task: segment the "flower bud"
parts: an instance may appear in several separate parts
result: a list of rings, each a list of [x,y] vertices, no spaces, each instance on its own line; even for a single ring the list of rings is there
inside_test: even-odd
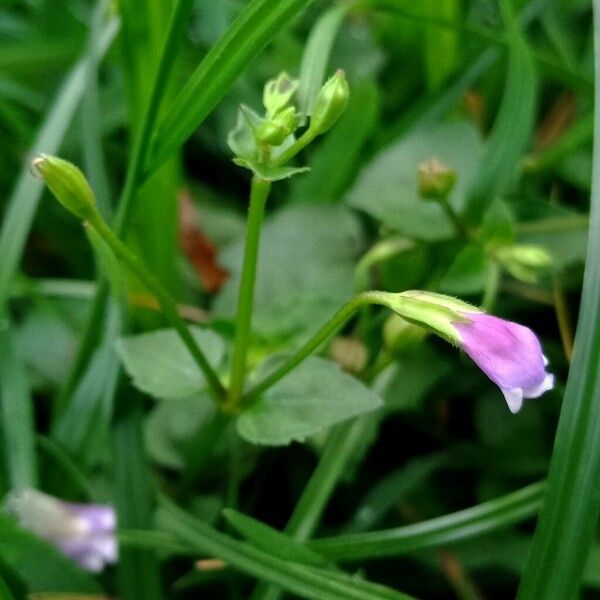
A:
[[[315,134],[319,135],[331,128],[343,113],[347,105],[349,97],[349,87],[343,70],[339,69],[322,87],[316,100],[310,123],[310,128]]]
[[[284,71],[278,77],[267,82],[264,87],[263,94],[263,103],[267,112],[267,117],[269,118],[274,116],[278,113],[286,108],[291,100],[298,86],[298,81],[290,78]]]
[[[529,283],[535,283],[540,273],[548,269],[552,266],[552,258],[546,250],[540,247],[532,245],[513,245],[499,248],[494,251],[496,257],[508,271],[512,276],[519,280]]]
[[[296,113],[294,107],[288,107],[269,120],[267,120],[258,127],[256,131],[256,138],[259,143],[267,144],[271,146],[279,146],[296,130]]]
[[[367,362],[368,356],[366,346],[360,341],[351,337],[339,336],[333,339],[329,350],[329,354],[332,359],[341,366],[343,370],[352,373],[358,373],[363,370]]]
[[[32,161],[31,166],[34,175],[42,179],[59,202],[68,210],[80,218],[86,220],[91,218],[97,214],[95,199],[94,195],[83,173],[73,164],[57,157],[42,154]]]
[[[456,172],[440,161],[436,158],[432,158],[420,164],[418,168],[418,176],[419,192],[422,198],[429,200],[445,200],[453,189],[457,178]]]
[[[383,328],[383,340],[386,350],[392,354],[405,354],[411,350],[420,343],[427,336],[427,330],[422,327],[407,321],[395,314],[391,314],[385,322]]]

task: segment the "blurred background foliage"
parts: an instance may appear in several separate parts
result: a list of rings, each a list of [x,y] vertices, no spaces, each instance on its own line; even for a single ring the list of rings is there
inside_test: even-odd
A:
[[[327,72],[343,67],[351,86],[351,101],[339,124],[301,156],[312,171],[275,185],[263,229],[255,306],[252,365],[307,338],[354,292],[374,288],[392,291],[420,288],[456,295],[536,330],[558,380],[557,388],[513,417],[496,388],[452,348],[430,338],[404,341],[385,311],[366,309],[324,352],[351,372],[365,371],[386,408],[360,420],[360,431],[316,532],[320,537],[390,528],[430,519],[496,498],[545,477],[572,348],[586,248],[593,137],[593,41],[590,2],[577,0],[515,0],[509,21],[492,0],[366,0],[349,3],[337,24],[323,21],[333,3],[317,0],[283,28],[235,81],[199,129],[165,158],[136,194],[128,240],[181,303],[187,319],[210,325],[226,338],[232,336],[250,173],[234,165],[226,141],[241,102],[258,109],[264,83],[282,71],[298,76],[307,39],[321,23],[316,56],[328,57]],[[112,347],[120,326],[108,317],[103,341],[97,340],[91,367],[75,387],[68,382],[97,281],[94,257],[78,224],[44,194],[38,208],[24,197],[38,194],[27,179],[27,163],[34,150],[53,151],[83,167],[105,215],[114,214],[134,136],[139,132],[173,5],[172,1],[3,0],[0,6],[0,209],[4,222],[0,280],[3,324],[11,324],[3,355],[3,391],[15,408],[12,414],[3,403],[0,491],[4,493],[20,478],[62,498],[116,502],[125,529],[151,529],[154,491],[160,490],[196,516],[231,531],[220,511],[229,506],[282,530],[326,446],[325,433],[284,448],[254,447],[230,432],[207,454],[202,442],[213,415],[197,398],[158,403],[117,380],[118,361]],[[0,517],[0,574],[16,591],[101,593],[127,598],[250,598],[253,582],[226,569],[196,569],[166,546],[156,553],[125,542],[119,571],[92,580],[4,517]],[[349,563],[351,570],[420,598],[504,599],[514,596],[532,536],[534,521],[516,518],[501,530],[432,546],[425,543],[386,555],[377,547]],[[193,6],[159,111],[159,124],[208,50],[220,39],[246,2],[197,0]],[[421,199],[417,185],[417,165],[436,156],[459,175],[450,202],[484,242],[483,246],[461,237],[441,205]],[[165,325],[142,287],[129,281],[132,328],[141,332]],[[498,252],[519,243],[546,249],[552,260],[541,269]],[[584,598],[600,598],[600,548],[596,539],[584,573]],[[20,410],[15,397],[32,397],[34,432]],[[10,451],[16,445],[35,454],[33,462]],[[524,517],[534,515],[540,498],[536,490]]]

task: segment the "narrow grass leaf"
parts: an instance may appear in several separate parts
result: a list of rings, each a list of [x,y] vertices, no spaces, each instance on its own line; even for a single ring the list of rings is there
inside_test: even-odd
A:
[[[10,329],[0,330],[0,403],[1,427],[3,446],[3,457],[5,461],[11,488],[36,487],[37,483],[37,463],[35,449],[35,427],[31,394],[28,385],[28,377],[22,362],[17,355]]]
[[[8,202],[0,233],[0,317],[5,311],[5,305],[9,295],[11,284],[19,264],[24,247],[44,186],[40,180],[35,179],[29,171],[29,165],[24,165],[14,190]],[[56,154],[64,136],[70,125],[85,88],[87,56],[80,60],[67,77],[30,150],[31,157],[41,152]],[[100,48],[105,53],[118,31],[117,21],[112,21],[102,32]]]
[[[549,471],[547,492],[518,596],[519,600],[558,600],[577,597],[586,557],[596,531],[600,507],[600,392],[600,120],[596,114],[593,159],[593,178],[588,248],[579,319],[572,362],[567,382]],[[600,42],[598,35],[600,24],[600,0],[594,0],[595,64],[596,82],[600,76]],[[595,99],[597,107],[600,102],[600,87],[596,86]]]
[[[472,222],[479,222],[495,196],[502,194],[515,178],[517,167],[532,133],[535,118],[537,77],[534,63],[517,19],[513,14],[510,1],[504,0],[501,4],[505,25],[508,44],[508,64],[505,90],[497,116],[478,170],[479,176],[471,186],[467,208],[467,215]]]
[[[426,548],[437,547],[469,538],[500,529],[522,521],[535,515],[539,508],[543,491],[543,483],[536,483],[504,496],[473,507],[416,524],[385,530],[319,539],[309,543],[316,551],[334,560],[348,560],[375,559],[387,556],[397,556]]]
[[[315,24],[307,40],[300,67],[299,80],[299,85],[297,93],[297,104],[299,113],[303,117],[312,115],[312,111],[318,94],[326,76],[326,71],[335,38],[351,5],[347,3],[332,8],[325,13],[321,17]]]
[[[332,578],[331,572],[287,561],[229,537],[215,530],[206,524],[192,517],[169,502],[163,500],[162,524],[179,538],[196,548],[199,553],[220,558],[233,567],[255,577],[275,583],[292,593],[312,600],[338,600],[342,598],[349,600],[408,600],[410,597],[402,593],[343,574]]]

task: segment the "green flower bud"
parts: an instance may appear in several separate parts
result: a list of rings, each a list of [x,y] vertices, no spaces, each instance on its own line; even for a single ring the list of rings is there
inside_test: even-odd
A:
[[[97,215],[95,197],[83,173],[73,164],[57,157],[42,154],[32,161],[31,166],[33,173],[44,181],[52,193],[65,208],[78,217],[84,220],[90,219]]]
[[[267,82],[264,87],[263,94],[263,103],[267,112],[267,118],[271,118],[287,107],[298,87],[298,81],[290,78],[284,71],[278,77]]]
[[[314,133],[319,135],[331,128],[343,113],[347,105],[349,97],[349,87],[343,70],[339,69],[322,87],[316,100],[309,128]]]
[[[382,333],[385,348],[392,354],[406,354],[423,341],[427,334],[427,330],[422,327],[407,321],[394,313],[388,317],[384,324]]]
[[[528,283],[535,283],[542,272],[548,270],[552,265],[552,257],[546,250],[538,246],[530,245],[513,245],[498,248],[494,250],[494,254],[499,261],[508,271],[512,276],[521,281]]]
[[[420,164],[418,168],[418,176],[419,192],[422,198],[429,200],[445,200],[453,189],[455,185],[457,177],[457,173],[437,159],[433,158]]]
[[[271,146],[279,146],[296,130],[296,113],[294,107],[289,107],[268,120],[264,121],[261,126],[256,129],[256,138],[259,143],[267,144]]]

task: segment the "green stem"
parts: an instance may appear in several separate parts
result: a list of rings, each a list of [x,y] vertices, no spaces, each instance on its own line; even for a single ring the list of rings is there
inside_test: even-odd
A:
[[[295,141],[292,145],[273,161],[273,166],[278,167],[284,165],[314,140],[318,134],[316,133],[309,127],[302,136]]]
[[[317,349],[326,340],[342,326],[360,307],[370,304],[381,304],[381,292],[369,291],[357,295],[340,308],[336,314],[307,342],[300,349],[268,376],[251,389],[242,397],[240,404],[249,404],[259,395],[269,388],[291,371]]]
[[[250,339],[252,315],[260,233],[266,201],[271,187],[271,183],[254,175],[252,180],[243,264],[240,285],[237,310],[229,392],[228,397],[228,407],[234,410],[242,393],[246,371],[246,359]]]
[[[473,240],[473,235],[467,227],[458,213],[454,209],[449,202],[447,198],[444,199],[439,202],[450,220],[453,224],[459,236],[465,240]]]
[[[141,179],[150,139],[174,60],[177,55],[177,48],[182,38],[181,32],[193,5],[193,0],[179,0],[173,11],[163,51],[161,55],[156,77],[146,111],[143,117],[140,132],[134,144],[129,163],[124,186],[120,199],[115,220],[115,231],[120,238],[124,235],[129,225],[135,193]],[[91,311],[82,338],[79,350],[65,384],[59,394],[56,404],[55,417],[66,407],[69,398],[72,394],[79,379],[88,365],[104,322],[105,310],[109,295],[109,284],[105,278],[101,278],[95,294]]]
[[[185,322],[179,314],[176,303],[157,278],[149,272],[138,257],[132,253],[126,245],[119,239],[102,218],[98,212],[95,217],[88,224],[93,227],[109,246],[117,258],[125,264],[156,297],[165,315],[171,323],[204,375],[214,398],[218,402],[224,398],[225,391],[215,372],[191,334]]]

